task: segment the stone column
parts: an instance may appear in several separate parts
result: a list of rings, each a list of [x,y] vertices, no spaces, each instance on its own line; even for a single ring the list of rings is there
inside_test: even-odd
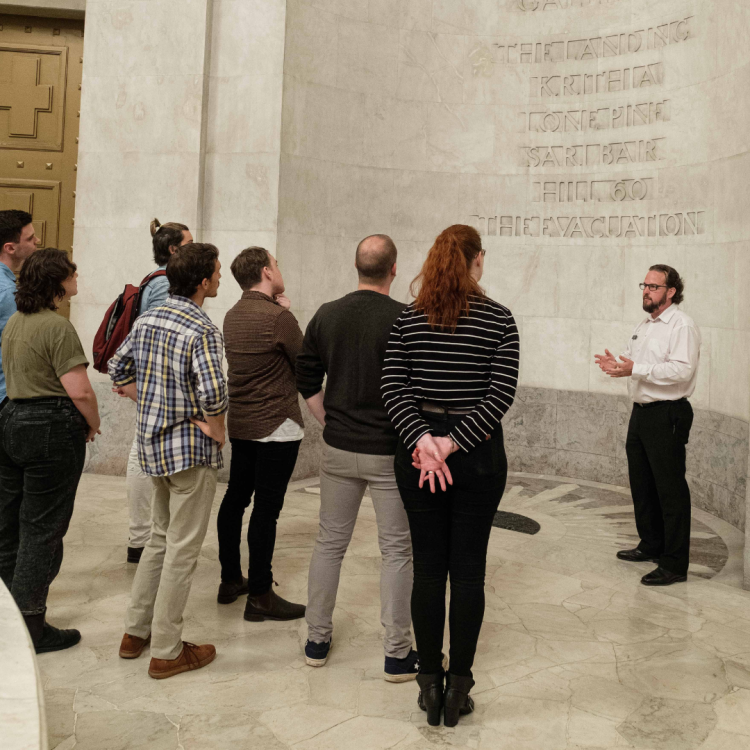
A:
[[[219,297],[206,301],[206,309],[220,326],[225,312],[234,305],[241,293],[230,272],[231,261],[246,246],[259,245],[276,254],[280,143],[286,0],[213,0],[213,15],[210,71],[208,93],[204,220],[204,240],[216,244],[220,251],[223,273]]]
[[[185,223],[200,238],[202,227],[208,61],[213,0],[88,0],[86,16],[74,257],[79,269],[79,294],[71,306],[71,318],[88,352],[104,312],[126,283],[136,283],[154,267],[149,224],[152,218]],[[113,398],[106,378],[93,373],[104,419],[103,435],[90,452],[90,469],[111,473],[123,473],[133,429],[132,406]]]

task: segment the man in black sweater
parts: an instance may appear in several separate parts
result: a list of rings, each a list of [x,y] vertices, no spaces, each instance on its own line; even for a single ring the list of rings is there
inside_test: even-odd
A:
[[[398,683],[416,678],[419,666],[416,652],[412,648],[410,605],[413,576],[411,541],[408,522],[395,479],[393,462],[398,438],[383,405],[380,388],[385,349],[393,324],[406,306],[389,298],[390,287],[396,275],[396,246],[386,235],[371,235],[358,244],[355,263],[359,276],[358,290],[322,306],[309,323],[296,364],[297,386],[314,416],[324,425],[321,482],[320,528],[309,571],[307,612],[308,640],[304,649],[308,665],[324,666],[332,644],[332,622],[342,561],[350,542],[365,489],[369,486],[377,521],[381,558],[381,621],[385,629],[385,680]],[[327,374],[326,391],[321,388]]]

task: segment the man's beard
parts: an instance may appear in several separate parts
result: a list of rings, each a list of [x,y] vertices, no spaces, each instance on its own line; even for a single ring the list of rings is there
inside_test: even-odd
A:
[[[643,304],[643,310],[648,313],[652,313],[659,308],[660,304],[655,303],[653,300],[648,300],[648,301],[644,299]]]

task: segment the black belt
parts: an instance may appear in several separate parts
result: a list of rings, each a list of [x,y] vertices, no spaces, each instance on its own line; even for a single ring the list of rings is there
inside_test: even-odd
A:
[[[648,408],[655,407],[660,405],[678,403],[687,401],[687,398],[684,397],[676,400],[661,400],[652,402],[644,403],[640,403],[634,402],[634,406],[641,408]]]
[[[471,413],[474,409],[457,409],[446,407],[436,403],[427,401],[422,401],[417,404],[420,411],[444,415],[466,415]]]
[[[71,404],[72,400],[68,397],[63,397],[45,397],[26,399],[11,399],[11,402],[15,404],[51,404],[60,405]]]

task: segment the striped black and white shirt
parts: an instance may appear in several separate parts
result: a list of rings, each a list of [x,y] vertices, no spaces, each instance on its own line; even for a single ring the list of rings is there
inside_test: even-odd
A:
[[[419,439],[432,430],[418,410],[419,401],[429,401],[448,408],[472,410],[451,430],[450,437],[466,452],[484,440],[495,429],[515,398],[519,366],[519,338],[516,324],[509,309],[487,298],[470,295],[470,315],[460,317],[455,333],[439,331],[430,327],[426,315],[409,305],[394,324],[386,351],[381,388],[385,405],[390,418],[408,449],[412,450]]]

